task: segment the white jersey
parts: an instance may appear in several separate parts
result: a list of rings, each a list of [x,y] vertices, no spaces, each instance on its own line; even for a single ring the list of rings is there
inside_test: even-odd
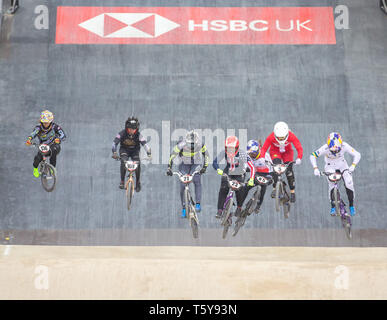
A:
[[[261,158],[253,159],[249,156],[254,166],[257,173],[261,172],[262,173],[271,172],[272,170],[271,166],[265,162],[265,160],[271,162],[272,162],[271,158],[268,152],[265,154],[265,158]]]
[[[329,145],[325,144],[317,150],[310,155],[310,160],[313,167],[317,167],[316,159],[321,156],[324,156],[326,166],[341,166],[345,163],[347,165],[344,155],[348,152],[353,158],[353,165],[357,165],[361,158],[361,154],[352,147],[347,143],[343,141],[340,152],[335,154],[330,151],[328,146]]]

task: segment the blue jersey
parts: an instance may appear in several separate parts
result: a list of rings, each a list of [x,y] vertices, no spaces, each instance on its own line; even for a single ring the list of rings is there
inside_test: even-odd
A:
[[[66,137],[66,135],[62,128],[58,125],[56,123],[52,123],[51,127],[49,130],[45,130],[42,125],[37,125],[33,131],[30,136],[33,140],[36,137],[38,137],[40,143],[50,144],[51,143],[56,139],[54,138],[58,138],[62,141],[64,141]]]

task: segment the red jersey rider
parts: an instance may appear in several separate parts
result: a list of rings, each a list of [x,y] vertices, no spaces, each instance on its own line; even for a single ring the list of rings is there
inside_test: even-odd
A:
[[[277,122],[274,127],[274,130],[267,138],[261,149],[261,157],[265,156],[267,150],[270,148],[270,156],[274,165],[282,162],[286,163],[290,162],[294,160],[294,154],[292,144],[295,148],[297,152],[296,164],[299,165],[301,164],[301,160],[303,156],[303,149],[301,144],[298,138],[293,132],[289,130],[288,125],[284,122]],[[295,179],[293,169],[293,164],[290,164],[286,173],[286,174],[291,194],[290,202],[295,202]],[[271,195],[273,199],[275,195],[275,189],[278,178],[277,174],[273,174],[274,181],[273,186],[274,189]]]

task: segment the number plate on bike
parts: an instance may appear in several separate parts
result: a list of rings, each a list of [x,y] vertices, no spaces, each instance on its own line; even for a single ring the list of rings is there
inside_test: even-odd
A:
[[[242,185],[238,182],[239,181],[233,180],[229,182],[230,187],[233,189],[239,189],[241,186]]]
[[[39,147],[39,150],[43,153],[47,153],[51,150],[50,149],[49,145],[43,144],[42,143]]]
[[[193,177],[194,176],[188,175],[184,175],[180,178],[183,183],[188,183],[192,181]]]
[[[342,175],[337,173],[332,173],[334,174],[330,174],[328,177],[328,178],[330,181],[335,182],[341,179]]]
[[[275,166],[274,165],[274,170],[277,174],[281,174],[285,172],[286,170],[286,166],[282,164],[280,164]]]
[[[257,176],[259,177],[256,177],[257,182],[261,184],[267,184],[269,180],[262,176]]]
[[[133,171],[136,170],[136,169],[138,165],[136,163],[132,162],[126,162],[125,167],[126,165],[126,167],[129,171]]]

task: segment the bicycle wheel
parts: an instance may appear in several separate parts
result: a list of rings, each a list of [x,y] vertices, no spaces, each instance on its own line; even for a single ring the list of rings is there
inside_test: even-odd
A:
[[[352,238],[351,224],[350,217],[346,216],[347,215],[342,215],[341,218],[343,227],[345,231],[346,235],[349,240],[353,239]]]
[[[229,218],[231,214],[232,200],[233,199],[230,199],[227,204],[225,209],[223,213],[222,225],[226,225],[224,224],[228,221],[228,217]]]
[[[234,230],[232,235],[235,236],[243,225],[244,225],[247,218],[247,211],[243,211],[241,214],[241,216],[236,220]]]
[[[280,210],[280,204],[281,200],[280,197],[281,197],[283,193],[282,186],[282,182],[278,181],[276,188],[275,201],[275,206],[276,212],[279,212]]]
[[[284,202],[282,206],[283,208],[283,212],[285,219],[288,219],[289,217],[290,208],[290,204],[288,200],[285,204]]]
[[[340,205],[340,196],[337,188],[334,188],[333,199],[334,204],[336,211],[336,215],[340,215],[341,214]]]
[[[198,238],[198,225],[197,221],[194,216],[192,216],[190,220],[191,227],[193,235],[193,236],[195,239]],[[194,213],[191,214],[194,215],[196,214]]]
[[[132,201],[132,199],[134,191],[134,187],[133,182],[132,180],[128,180],[127,185],[126,191],[127,199],[127,209],[130,210]]]
[[[254,208],[253,203],[254,202],[253,199],[250,199],[246,205],[244,212],[245,210],[249,216],[252,212]],[[241,214],[242,216],[242,213]]]
[[[48,192],[52,192],[54,189],[56,185],[56,176],[55,169],[51,164],[47,163],[45,163],[42,167],[41,178],[41,182],[44,189],[45,190]]]
[[[257,189],[253,196],[253,198],[249,200],[248,204],[246,205],[247,215],[251,215],[252,211],[253,212],[257,205],[259,198],[260,200],[261,191],[261,187],[259,186],[257,186]]]
[[[229,218],[224,225],[222,236],[223,239],[225,239],[228,232],[228,230],[231,225],[230,221],[228,221],[232,218],[230,216]]]
[[[194,239],[198,238],[198,227],[199,223],[195,208],[193,200],[190,194],[188,192],[187,196],[189,205],[187,206],[189,211],[188,214],[189,220],[190,218],[190,223]]]

